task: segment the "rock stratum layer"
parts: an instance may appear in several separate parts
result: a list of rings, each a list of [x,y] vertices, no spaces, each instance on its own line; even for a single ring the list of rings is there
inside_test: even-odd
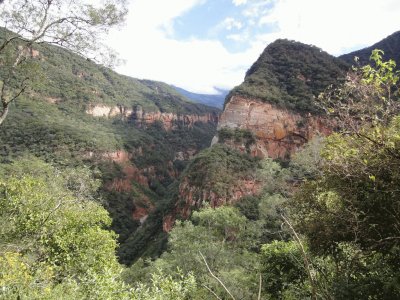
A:
[[[98,105],[91,105],[86,111],[86,113],[95,117],[103,117],[108,118],[117,117],[121,117],[134,122],[139,126],[145,126],[150,125],[156,122],[161,122],[166,130],[170,130],[179,125],[183,125],[191,128],[196,122],[218,124],[218,114],[214,113],[207,113],[202,115],[196,114],[185,114],[167,113],[158,111],[152,112],[145,112],[140,105],[132,108],[128,108],[124,106],[109,106],[100,104]]]
[[[232,96],[227,103],[218,123],[218,130],[224,128],[248,130],[254,134],[256,142],[249,147],[251,155],[263,158],[266,157],[286,159],[315,135],[327,135],[332,131],[325,117],[318,116],[314,116],[310,114],[301,114],[290,111],[286,109],[278,108],[271,104],[257,99],[251,99],[239,96]],[[232,146],[243,152],[246,150],[245,145],[232,143],[226,143]],[[218,142],[218,137],[214,137],[213,143]]]

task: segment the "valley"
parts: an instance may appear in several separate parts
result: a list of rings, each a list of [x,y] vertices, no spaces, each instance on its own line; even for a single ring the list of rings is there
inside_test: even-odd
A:
[[[398,73],[386,59],[398,60],[400,37],[398,32],[371,47],[336,58],[315,46],[284,39],[269,44],[246,73],[243,82],[228,92],[220,90],[227,97],[222,105],[221,96],[191,93],[162,82],[127,77],[61,47],[42,43],[33,45],[26,57],[34,62],[36,77],[29,88],[11,103],[7,118],[0,126],[0,223],[5,228],[1,233],[5,242],[1,244],[0,267],[30,273],[10,275],[9,283],[0,275],[0,284],[15,284],[15,295],[30,295],[26,286],[35,285],[33,300],[38,298],[42,287],[34,282],[49,283],[49,300],[59,293],[89,300],[98,288],[105,293],[92,299],[153,299],[160,290],[166,293],[161,299],[207,299],[213,295],[220,299],[363,299],[393,299],[400,295],[399,274],[399,203],[398,199],[399,163]],[[375,46],[381,49],[390,57],[382,57],[377,51],[371,69],[363,67]],[[97,279],[97,264],[109,271],[112,276]],[[351,68],[353,56],[359,56],[361,64],[357,70]],[[27,268],[31,261],[45,267]],[[74,260],[82,254],[86,265]],[[18,73],[11,81],[17,89]],[[80,291],[80,284],[88,290]]]

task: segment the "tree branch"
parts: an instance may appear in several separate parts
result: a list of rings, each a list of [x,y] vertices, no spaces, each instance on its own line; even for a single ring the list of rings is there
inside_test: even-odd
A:
[[[299,237],[291,224],[283,214],[281,214],[281,216],[284,221],[289,227],[293,233],[294,236],[296,241],[299,245],[302,253],[304,262],[307,272],[308,276],[310,280],[311,287],[312,299],[316,300],[317,298],[315,285],[315,281],[312,275],[311,269],[312,269],[311,263],[309,261],[303,245]]]
[[[209,266],[205,258],[201,252],[199,250],[199,253],[201,256],[209,272],[213,278],[217,280],[220,284],[230,296],[233,300],[235,300],[234,296],[233,296],[221,280],[215,275],[213,273],[209,267]]]

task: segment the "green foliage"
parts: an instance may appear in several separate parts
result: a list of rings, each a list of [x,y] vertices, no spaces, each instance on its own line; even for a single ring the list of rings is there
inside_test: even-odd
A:
[[[225,128],[221,128],[218,132],[218,139],[219,143],[226,143],[230,141],[234,142],[235,143],[239,143],[244,144],[248,153],[250,152],[250,151],[249,147],[255,143],[256,141],[254,135],[250,130],[237,128],[233,129],[227,128],[229,127],[223,127]]]
[[[373,83],[378,90],[384,86],[386,86],[389,88],[396,85],[399,80],[398,73],[399,75],[399,71],[395,72],[396,66],[395,61],[391,59],[387,61],[383,61],[382,56],[384,53],[382,50],[376,49],[372,51],[370,59],[375,62],[375,67],[372,67],[369,65],[363,67],[362,70],[364,74],[364,81],[369,84]]]
[[[257,171],[257,175],[258,179],[264,183],[264,187],[263,192],[265,193],[286,195],[288,193],[288,189],[287,182],[290,178],[290,174],[288,170],[284,168],[277,162],[270,158],[265,158],[260,162],[260,167]]]
[[[320,273],[320,282],[325,285],[325,288],[334,299],[396,299],[400,293],[400,286],[398,282],[399,275],[398,271],[399,267],[398,261],[399,257],[399,248],[394,249],[389,255],[383,255],[376,252],[365,252],[353,243],[338,243],[334,258],[330,257],[320,258],[315,261]]]
[[[121,117],[107,118],[88,115],[85,111],[92,105],[100,104],[112,107],[119,106],[129,110],[142,108],[144,112],[163,112],[181,114],[217,114],[219,110],[190,102],[165,83],[139,80],[123,76],[61,48],[43,44],[33,46],[34,50],[40,52],[34,61],[40,68],[40,76],[35,76],[43,83],[39,85],[31,85],[31,90],[10,104],[10,115],[0,127],[0,162],[8,163],[28,154],[62,166],[76,167],[86,164],[93,168],[97,167],[100,171],[96,175],[104,186],[99,192],[104,200],[104,205],[109,211],[113,219],[112,227],[119,235],[119,242],[123,249],[119,253],[122,262],[129,264],[144,253],[153,236],[159,236],[149,256],[159,255],[165,244],[165,236],[162,232],[162,224],[154,218],[149,218],[153,226],[148,225],[135,235],[140,223],[132,219],[134,204],[146,197],[154,205],[163,200],[169,201],[168,187],[187,164],[191,152],[208,147],[215,132],[216,124],[196,122],[189,127],[177,122],[172,130],[168,131],[159,124],[144,126],[134,120]],[[126,180],[123,169],[108,161],[108,154],[121,150],[131,153],[132,158],[130,162],[148,177],[149,187],[141,187],[132,179],[130,192],[118,192],[107,188],[114,179]],[[146,175],[145,169],[155,170]],[[166,213],[160,211],[158,216]]]
[[[400,110],[399,93],[399,72],[395,70],[396,65],[393,60],[383,61],[383,52],[379,50],[374,50],[371,56],[371,60],[375,63],[376,67],[366,66],[359,68],[353,68],[353,72],[348,74],[346,82],[339,88],[332,88],[328,89],[318,97],[318,105],[324,109],[331,118],[332,122],[332,127],[335,127],[342,131],[348,131],[355,134],[359,134],[361,129],[382,125],[388,125],[393,118],[397,115]]]
[[[399,118],[395,118],[389,127],[377,127],[367,132],[362,136],[345,136],[337,134],[331,136],[326,139],[326,145],[322,153],[325,160],[323,167],[324,176],[317,181],[308,183],[304,187],[293,204],[295,213],[302,217],[306,222],[302,222],[299,217],[299,224],[303,223],[307,227],[302,227],[309,237],[314,236],[310,240],[312,248],[323,249],[327,250],[337,242],[344,241],[355,241],[360,245],[367,248],[390,249],[397,242],[391,238],[396,235],[396,228],[398,221],[396,216],[400,209],[397,199],[396,187],[399,181],[398,164],[398,138],[400,130],[399,123]],[[364,136],[368,136],[372,140],[366,141]],[[379,144],[373,142],[379,140]]]
[[[178,279],[173,278],[171,275],[165,275],[160,271],[151,275],[151,283],[147,284],[139,284],[132,292],[132,300],[163,300],[168,299],[179,300],[194,299],[194,294],[197,288],[196,283],[195,277],[191,274],[184,275],[179,271],[177,275]]]
[[[261,243],[267,243],[271,242],[275,240],[288,240],[290,235],[287,231],[287,229],[282,226],[283,221],[281,216],[285,211],[285,205],[288,200],[280,194],[271,194],[267,193],[262,196],[261,201],[259,204],[259,211],[262,234],[261,239]]]
[[[304,146],[301,150],[295,153],[292,157],[290,163],[290,171],[294,180],[299,181],[315,178],[322,173],[320,167],[322,162],[322,158],[320,152],[323,147],[324,143],[324,137],[316,136],[306,144]]]
[[[182,176],[187,177],[192,185],[199,187],[205,190],[210,190],[221,196],[226,195],[229,191],[230,187],[237,182],[238,179],[249,177],[253,177],[253,174],[258,165],[258,159],[249,156],[222,144],[217,144],[209,148],[204,150],[195,157],[190,163],[184,172]]]
[[[260,218],[259,207],[260,201],[259,197],[253,196],[243,196],[236,204],[235,202],[235,207],[237,207],[242,215],[243,215],[249,220],[255,221],[259,219]]]
[[[147,274],[152,273],[159,269],[166,274],[176,274],[177,267],[185,274],[193,271],[198,287],[196,293],[191,295],[191,299],[203,299],[213,297],[208,288],[222,297],[228,296],[226,292],[222,287],[209,273],[200,253],[204,256],[211,270],[221,279],[231,292],[239,298],[255,299],[258,290],[257,269],[257,254],[248,250],[251,243],[250,240],[255,238],[249,234],[250,224],[234,207],[220,207],[215,209],[208,207],[194,213],[192,221],[177,222],[169,235],[168,250],[162,254],[160,258],[152,262],[144,262],[140,260],[130,268],[124,276],[128,282],[139,280],[149,281]],[[250,274],[247,270],[253,270]]]
[[[396,299],[400,296],[399,271],[399,221],[400,205],[398,197],[400,151],[399,147],[400,123],[398,105],[398,94],[395,88],[398,81],[398,74],[394,73],[394,62],[383,62],[380,51],[374,51],[371,57],[377,63],[375,68],[369,66],[362,68],[362,76],[350,77],[343,87],[334,93],[335,97],[329,98],[327,110],[335,113],[343,131],[333,134],[325,139],[320,153],[319,170],[310,180],[304,182],[300,190],[288,204],[295,230],[306,237],[310,251],[309,255],[314,263],[319,292],[324,298],[345,299]],[[332,103],[334,98],[340,101],[336,104]]]
[[[284,108],[302,112],[319,112],[319,108],[314,105],[314,98],[327,87],[332,84],[336,84],[339,79],[343,78],[345,71],[349,68],[346,64],[316,47],[286,40],[277,40],[266,48],[259,58],[247,72],[244,82],[233,90],[227,98],[237,94],[260,99]]]
[[[15,173],[11,171],[0,182],[0,234],[1,240],[0,249],[1,263],[11,266],[0,278],[3,283],[2,290],[9,292],[14,296],[27,296],[40,298],[39,294],[49,288],[49,300],[52,296],[52,289],[77,289],[81,299],[90,295],[96,298],[111,297],[117,291],[122,288],[122,284],[118,279],[121,268],[118,263],[115,255],[116,243],[116,235],[105,228],[112,222],[107,213],[98,203],[84,197],[96,186],[95,182],[87,182],[87,187],[67,179],[77,174],[75,170],[71,175],[68,170],[61,171],[43,163],[36,161],[34,165],[27,167],[21,176],[23,165],[16,163]],[[10,278],[21,276],[21,281],[11,282]],[[92,180],[88,176],[85,180]],[[33,289],[29,291],[31,284]]]
[[[291,293],[296,294],[297,292],[297,297],[306,298],[309,293],[304,282],[306,279],[306,272],[302,263],[302,255],[301,251],[296,243],[292,241],[288,242],[275,241],[269,244],[263,245],[261,251],[261,257],[263,274],[264,290],[267,292],[271,299],[288,299]]]

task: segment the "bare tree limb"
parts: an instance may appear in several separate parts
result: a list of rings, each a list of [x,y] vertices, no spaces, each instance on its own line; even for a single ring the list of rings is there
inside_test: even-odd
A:
[[[213,273],[209,267],[209,266],[205,258],[201,252],[199,250],[199,253],[201,256],[211,276],[219,282],[220,284],[230,296],[233,300],[235,300],[234,296],[231,293],[220,279],[215,275]]]
[[[281,216],[284,221],[289,227],[293,233],[294,236],[296,241],[299,245],[303,256],[304,265],[305,265],[310,282],[311,286],[312,299],[316,300],[317,299],[316,286],[314,277],[312,274],[312,266],[308,258],[305,250],[300,238],[299,237],[297,233],[291,224],[286,217],[282,214],[281,215]]]
[[[261,296],[262,284],[262,276],[260,272],[259,279],[259,289],[258,296],[258,300],[261,300]]]
[[[212,289],[203,284],[203,288],[204,287],[218,299],[218,300],[222,300],[223,299],[219,297],[215,292],[211,290]]]

